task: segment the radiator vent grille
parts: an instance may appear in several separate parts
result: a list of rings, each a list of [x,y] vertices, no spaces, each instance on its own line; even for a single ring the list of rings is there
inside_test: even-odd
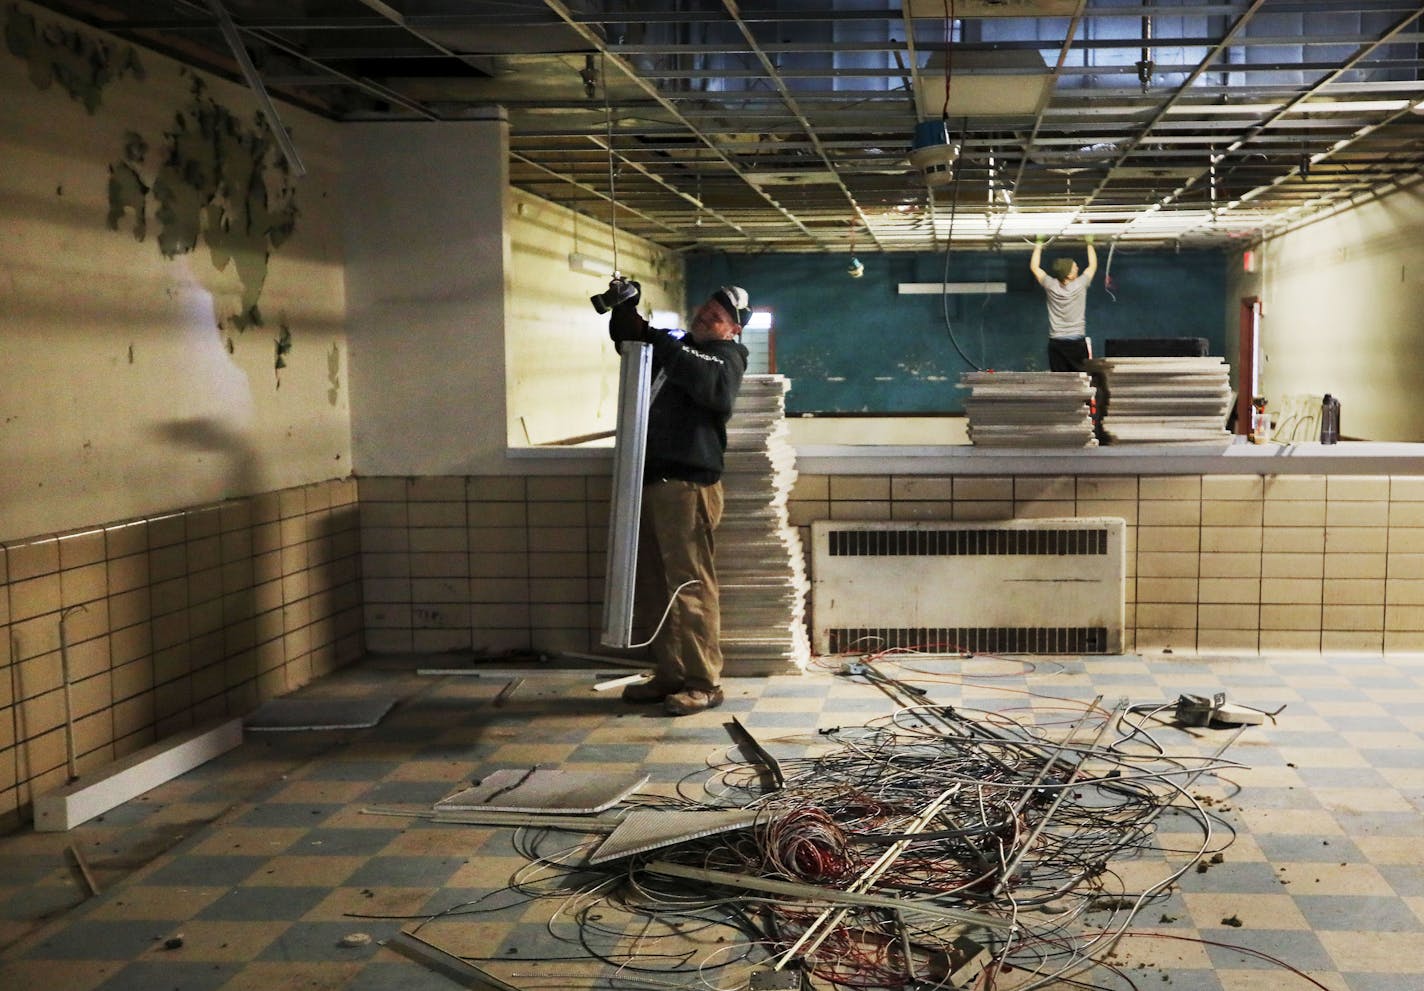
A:
[[[1070,556],[1103,555],[1108,554],[1108,534],[1106,529],[1023,529],[934,529],[919,528],[915,529],[848,529],[829,532],[829,553],[833,556],[877,557],[882,556],[979,556],[1034,555]]]
[[[1017,654],[1109,654],[1122,652],[1125,625],[1126,523],[1119,517],[1061,517],[967,521],[814,521],[812,525],[813,645],[818,653],[863,653],[889,648]]]
[[[834,628],[828,629],[829,653],[868,653],[895,648],[915,649],[926,652],[1042,653],[1105,653],[1109,651],[1108,630],[1103,627],[1082,628],[1062,627],[947,627],[941,628]]]

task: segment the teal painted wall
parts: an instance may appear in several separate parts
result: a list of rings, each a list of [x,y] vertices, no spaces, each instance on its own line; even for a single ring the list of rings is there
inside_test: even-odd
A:
[[[865,276],[855,280],[846,275],[847,254],[692,255],[686,260],[689,312],[717,286],[734,283],[748,290],[753,308],[773,311],[777,370],[791,379],[787,412],[912,414],[959,413],[967,391],[957,387],[960,375],[977,367],[1007,371],[1047,371],[1047,318],[1042,292],[1028,271],[1029,253],[954,252],[946,275],[944,254],[897,253],[861,256]],[[1108,251],[1102,250],[1088,301],[1088,329],[1098,355],[1108,338],[1204,337],[1213,355],[1223,355],[1227,254],[1219,251],[1139,252],[1118,249],[1112,261],[1112,294],[1103,286]],[[1007,282],[1004,294],[943,295],[898,295],[899,282]],[[1081,244],[1045,252],[1044,266],[1063,253],[1086,264]]]

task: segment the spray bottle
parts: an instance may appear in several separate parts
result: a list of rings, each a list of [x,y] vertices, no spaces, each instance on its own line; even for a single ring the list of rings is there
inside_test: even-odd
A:
[[[1340,404],[1339,399],[1327,393],[1323,398],[1321,408],[1320,431],[1320,444],[1334,444],[1338,442],[1339,438]]]

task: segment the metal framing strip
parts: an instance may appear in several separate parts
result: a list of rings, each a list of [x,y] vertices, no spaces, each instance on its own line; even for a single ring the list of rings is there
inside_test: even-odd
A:
[[[666,876],[770,894],[776,894],[814,902],[829,902],[843,905],[890,909],[898,912],[928,915],[992,930],[1007,931],[1014,927],[1011,921],[975,912],[951,908],[928,901],[909,900],[864,893],[853,893],[838,889],[691,867],[664,861],[655,861],[646,866],[647,871]]]
[[[522,991],[522,989],[498,979],[473,964],[458,957],[410,932],[402,930],[384,943],[386,947],[473,991]]]
[[[266,119],[268,126],[281,150],[293,174],[299,177],[306,176],[307,170],[263,82],[246,49],[236,26],[221,0],[207,0],[209,8],[218,22],[220,30],[236,61],[244,78],[253,92]]]

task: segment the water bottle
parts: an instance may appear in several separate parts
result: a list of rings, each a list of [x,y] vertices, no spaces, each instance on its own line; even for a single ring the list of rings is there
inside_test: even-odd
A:
[[[1320,444],[1334,444],[1338,442],[1339,436],[1340,403],[1338,399],[1329,394],[1324,394],[1321,407]]]

